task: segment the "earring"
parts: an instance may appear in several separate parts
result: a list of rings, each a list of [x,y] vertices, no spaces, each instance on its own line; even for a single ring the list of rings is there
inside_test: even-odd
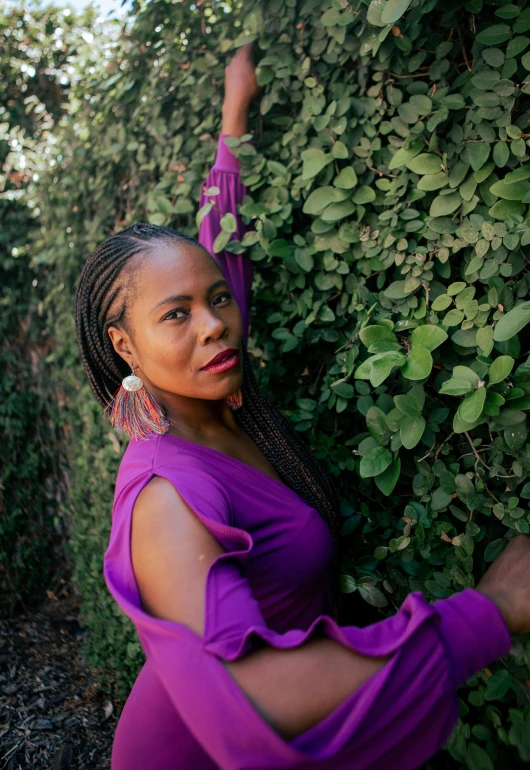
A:
[[[225,400],[231,410],[235,411],[241,407],[243,403],[242,391],[240,387],[235,393],[228,396]]]
[[[135,375],[133,366],[131,364],[132,374],[124,378],[119,389],[104,411],[108,414],[111,424],[126,433],[133,439],[148,439],[154,436],[166,433],[170,426],[162,408],[146,389],[141,378]]]

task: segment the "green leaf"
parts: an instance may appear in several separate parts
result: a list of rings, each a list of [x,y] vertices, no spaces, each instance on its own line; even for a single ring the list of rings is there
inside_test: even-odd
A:
[[[357,585],[354,579],[349,575],[345,574],[341,574],[340,578],[341,586],[341,593],[354,593],[357,589]]]
[[[511,372],[515,362],[514,359],[507,355],[503,355],[494,360],[489,370],[488,375],[490,385],[498,383],[504,380]]]
[[[148,214],[148,223],[156,225],[164,225],[168,217],[164,213],[157,212],[158,213]]]
[[[413,289],[406,290],[405,287],[406,281],[395,281],[386,288],[384,292],[387,298],[392,299],[403,299],[412,293]]]
[[[362,186],[358,188],[353,197],[353,202],[359,205],[368,203],[374,201],[376,197],[375,192],[371,187],[366,186]]]
[[[458,434],[471,431],[472,430],[483,422],[484,422],[484,417],[482,416],[478,418],[475,422],[471,423],[466,422],[461,419],[457,410],[454,416],[453,423],[453,431]]]
[[[513,37],[509,42],[506,52],[506,59],[514,58],[527,48],[530,43],[530,38],[523,36]]]
[[[530,165],[524,165],[506,174],[503,181],[507,184],[513,184],[530,178]]]
[[[518,305],[501,317],[494,329],[494,340],[498,342],[507,341],[520,332],[530,321],[530,301],[525,301]]]
[[[266,252],[272,256],[278,257],[285,258],[291,255],[293,250],[290,244],[284,239],[274,239],[269,245]]]
[[[269,160],[267,163],[267,167],[270,172],[275,175],[278,176],[286,175],[288,173],[287,169],[283,164],[273,160]]]
[[[480,387],[479,389],[467,395],[458,408],[458,416],[463,422],[472,423],[479,419],[483,411],[487,391],[485,387]]]
[[[461,205],[462,201],[460,194],[457,191],[446,195],[438,195],[433,201],[430,208],[429,215],[432,217],[439,217],[446,216],[454,212]]]
[[[467,285],[465,282],[455,282],[450,284],[447,289],[447,294],[451,296],[455,296],[465,289]]]
[[[514,217],[518,217],[523,215],[525,211],[525,206],[523,202],[505,200],[501,199],[490,208],[488,212],[493,218],[504,221]]]
[[[468,145],[469,160],[473,171],[478,171],[488,159],[490,152],[490,145],[485,142],[473,142]]]
[[[196,225],[199,229],[203,220],[211,210],[213,207],[213,202],[207,202],[201,207],[197,213],[196,218]]]
[[[494,765],[488,753],[481,747],[477,744],[472,742],[468,744],[466,758],[466,763],[469,770],[494,770]]]
[[[448,308],[452,303],[451,297],[447,294],[442,294],[435,299],[432,304],[432,308],[435,312],[442,311]]]
[[[315,148],[311,148],[302,153],[303,166],[302,175],[302,179],[306,180],[311,179],[317,175],[329,163],[333,160],[332,155],[325,154],[323,151]]]
[[[393,24],[400,19],[407,10],[410,5],[412,0],[387,0],[381,14],[381,22],[384,24]]]
[[[359,593],[366,602],[371,605],[378,608],[386,607],[388,603],[386,598],[382,592],[376,587],[370,584],[362,584],[358,583],[358,589]]]
[[[225,248],[229,241],[231,237],[231,233],[221,230],[215,239],[213,245],[213,249],[214,253],[219,253]]]
[[[493,562],[503,551],[506,546],[508,541],[502,538],[491,541],[489,544],[488,544],[484,552],[484,561],[488,563]]]
[[[386,422],[385,414],[382,410],[375,406],[372,406],[368,411],[365,417],[368,429],[371,435],[377,440],[379,444],[386,444],[390,438],[391,435]]]
[[[440,189],[449,183],[449,176],[444,172],[439,172],[441,173],[430,174],[422,176],[417,186],[417,189],[425,191],[432,191]]]
[[[518,181],[508,184],[505,179],[493,184],[490,188],[490,192],[500,198],[513,201],[521,201],[524,196],[530,191],[530,182],[526,181]]]
[[[417,141],[410,143],[407,148],[403,147],[396,152],[389,163],[389,169],[391,170],[406,164],[420,153],[425,146],[421,140],[417,140]]]
[[[333,184],[336,187],[342,189],[350,189],[354,187],[357,183],[357,176],[354,170],[350,165],[340,171],[339,175],[334,179]]]
[[[423,325],[414,329],[411,336],[411,344],[413,347],[419,345],[427,348],[427,350],[432,351],[444,342],[448,337],[447,333],[441,327],[431,324],[429,325]]]
[[[426,420],[420,415],[412,417],[406,416],[400,426],[400,436],[403,446],[407,449],[412,449],[418,444],[422,437],[426,424]]]
[[[401,462],[399,456],[385,471],[374,478],[375,483],[378,488],[385,496],[389,496],[394,489],[400,476],[401,470]]]
[[[429,375],[432,369],[433,361],[430,351],[426,348],[421,346],[417,346],[412,348],[407,358],[402,370],[403,375],[406,379],[415,380],[423,379]]]
[[[326,222],[334,222],[347,217],[355,211],[356,205],[351,201],[346,200],[338,203],[333,203],[324,210],[321,215],[321,219]]]
[[[450,494],[440,487],[439,487],[434,490],[432,496],[431,503],[431,507],[433,511],[439,511],[446,508],[450,504],[452,499]]]
[[[433,154],[422,154],[415,157],[406,163],[407,168],[420,175],[433,174],[438,173],[442,171],[441,164],[442,162],[440,156]]]
[[[476,347],[476,339],[477,329],[459,329],[452,335],[451,339],[457,344],[463,347]]]
[[[314,261],[312,255],[303,249],[295,249],[295,260],[300,267],[306,272],[310,272],[314,266]]]
[[[392,453],[383,447],[375,447],[362,457],[360,461],[360,474],[361,478],[369,478],[377,476],[385,471],[389,467],[392,462]]]
[[[327,207],[333,200],[332,195],[334,191],[332,187],[327,186],[316,189],[312,192],[306,200],[302,209],[304,213],[312,215],[317,215]]]
[[[457,396],[458,395],[464,395],[472,391],[472,385],[466,380],[453,377],[442,384],[440,389],[440,393]]]
[[[393,342],[397,342],[397,338],[393,331],[386,326],[376,324],[364,327],[359,333],[359,337],[365,346],[369,347],[375,343],[386,340]]]
[[[505,669],[501,669],[495,672],[488,678],[484,695],[486,701],[498,700],[502,698],[510,691],[513,682],[513,678],[509,671]]]
[[[406,360],[405,356],[395,351],[391,351],[384,354],[379,358],[373,362],[370,372],[369,379],[373,387],[377,387],[385,381],[390,374],[393,368],[397,366],[403,366]]]
[[[496,430],[502,428],[511,427],[525,421],[526,420],[526,416],[523,411],[510,408],[505,408],[500,411],[499,415],[492,419],[490,423],[492,429]]]
[[[237,223],[235,218],[233,214],[229,212],[222,217],[220,221],[220,225],[223,231],[229,234],[234,233],[237,229]]]
[[[497,45],[509,39],[512,33],[511,31],[511,27],[505,24],[498,24],[487,27],[485,30],[476,35],[476,41],[484,45],[491,46]]]
[[[421,412],[421,405],[419,405],[415,399],[408,394],[394,396],[394,402],[398,410],[403,414],[410,417],[415,417]]]
[[[485,59],[486,63],[495,68],[500,67],[504,64],[505,58],[504,53],[500,49],[496,48],[489,48],[481,51],[481,56]]]
[[[481,328],[477,332],[477,339],[476,337],[477,344],[481,349],[485,356],[489,355],[494,346],[493,329],[491,326],[486,326]]]
[[[344,382],[340,382],[331,385],[334,392],[339,396],[346,399],[352,398],[354,395],[354,389],[352,385],[348,383]]]

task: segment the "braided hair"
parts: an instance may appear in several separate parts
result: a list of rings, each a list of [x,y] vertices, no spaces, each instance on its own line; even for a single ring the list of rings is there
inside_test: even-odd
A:
[[[83,367],[96,398],[105,408],[129,371],[127,364],[115,351],[107,331],[110,326],[120,323],[130,329],[126,301],[134,289],[132,275],[125,268],[131,257],[152,247],[155,241],[187,242],[196,246],[201,246],[195,239],[165,227],[146,224],[135,224],[106,239],[89,257],[84,266],[77,289],[75,314],[76,334],[81,353]],[[338,621],[340,612],[340,533],[338,496],[335,487],[308,446],[294,430],[290,423],[269,401],[258,386],[247,350],[244,345],[242,360],[243,364],[243,406],[234,413],[237,421],[263,453],[285,483],[318,511],[330,529],[334,545],[333,576],[333,615]]]

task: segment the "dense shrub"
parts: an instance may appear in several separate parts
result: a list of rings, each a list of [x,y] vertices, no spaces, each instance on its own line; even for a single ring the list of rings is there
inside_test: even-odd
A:
[[[64,532],[63,521],[57,516],[62,487],[60,464],[60,438],[57,426],[55,399],[47,387],[48,364],[46,358],[52,351],[50,336],[40,309],[46,293],[46,265],[31,259],[31,231],[36,225],[25,191],[31,176],[31,162],[12,168],[10,150],[30,152],[36,147],[42,134],[49,131],[60,114],[68,80],[65,69],[72,42],[78,35],[71,35],[63,49],[56,46],[55,32],[59,11],[51,9],[28,13],[21,9],[0,11],[0,371],[0,613],[10,613],[22,604],[40,598],[54,575],[58,577],[64,572],[63,553],[60,547]]]
[[[143,658],[129,624],[118,613],[102,584],[101,563],[108,536],[112,487],[123,444],[102,418],[82,376],[74,341],[71,299],[84,257],[106,234],[142,218],[194,233],[199,187],[214,153],[219,124],[224,54],[245,41],[256,39],[262,97],[251,122],[255,143],[233,141],[250,193],[240,212],[255,227],[234,250],[244,249],[256,267],[251,344],[261,382],[313,446],[339,484],[343,500],[345,554],[343,588],[364,598],[375,619],[395,610],[410,590],[421,590],[431,600],[474,585],[514,532],[529,532],[530,462],[528,455],[526,411],[530,404],[530,371],[524,333],[530,314],[526,224],[530,199],[529,124],[530,12],[523,4],[410,0],[266,2],[176,4],[155,0],[147,5],[135,3],[135,17],[118,42],[99,41],[100,62],[70,94],[70,116],[55,133],[54,168],[43,172],[32,194],[39,196],[42,226],[37,251],[54,275],[55,294],[46,309],[57,338],[55,379],[69,392],[63,419],[70,428],[73,537],[76,577],[84,596],[91,660],[114,668],[124,687]],[[530,715],[526,640],[517,640],[513,655],[473,678],[461,692],[461,719],[446,752],[432,762],[431,767],[515,767],[530,759]]]

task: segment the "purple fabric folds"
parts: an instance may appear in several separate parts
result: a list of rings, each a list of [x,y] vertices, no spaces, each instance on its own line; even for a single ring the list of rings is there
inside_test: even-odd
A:
[[[227,213],[233,213],[237,221],[237,229],[232,238],[240,241],[246,229],[237,213],[237,208],[246,193],[246,189],[241,181],[239,173],[239,162],[224,142],[226,135],[221,134],[215,162],[201,191],[200,202],[201,207],[210,200],[215,205],[201,223],[199,231],[199,240],[218,262],[231,288],[242,315],[244,333],[246,338],[250,321],[249,310],[249,295],[253,274],[252,263],[248,257],[223,251],[215,255],[213,251],[213,243],[221,230],[220,219]],[[211,187],[217,187],[220,191],[218,195],[208,197],[203,193]]]
[[[256,469],[217,451],[168,434],[146,441],[130,441],[122,460],[116,484],[111,536],[104,562],[104,575],[113,598],[134,624],[147,657],[120,718],[113,747],[112,770],[407,770],[418,767],[446,742],[458,715],[456,688],[475,672],[510,650],[510,636],[497,607],[473,588],[429,606],[420,593],[410,594],[396,615],[366,628],[338,625],[329,615],[331,607],[331,568],[333,549],[331,534],[319,513],[289,488]],[[225,550],[209,567],[206,584],[204,633],[202,637],[183,624],[152,617],[143,611],[131,563],[130,536],[133,508],[139,493],[155,475],[168,480]],[[259,713],[226,668],[226,662],[240,659],[264,643],[279,649],[294,649],[313,636],[325,636],[357,652],[374,657],[393,656],[385,666],[317,725],[289,742],[280,736]],[[219,259],[248,318],[249,269],[240,265],[242,258],[225,253]],[[214,167],[206,183],[220,187],[222,214],[228,210],[222,191],[231,189],[230,205],[241,199],[244,189],[237,180],[237,168]],[[216,235],[215,223],[207,222],[200,234],[207,249]],[[228,150],[222,143],[216,163]]]

